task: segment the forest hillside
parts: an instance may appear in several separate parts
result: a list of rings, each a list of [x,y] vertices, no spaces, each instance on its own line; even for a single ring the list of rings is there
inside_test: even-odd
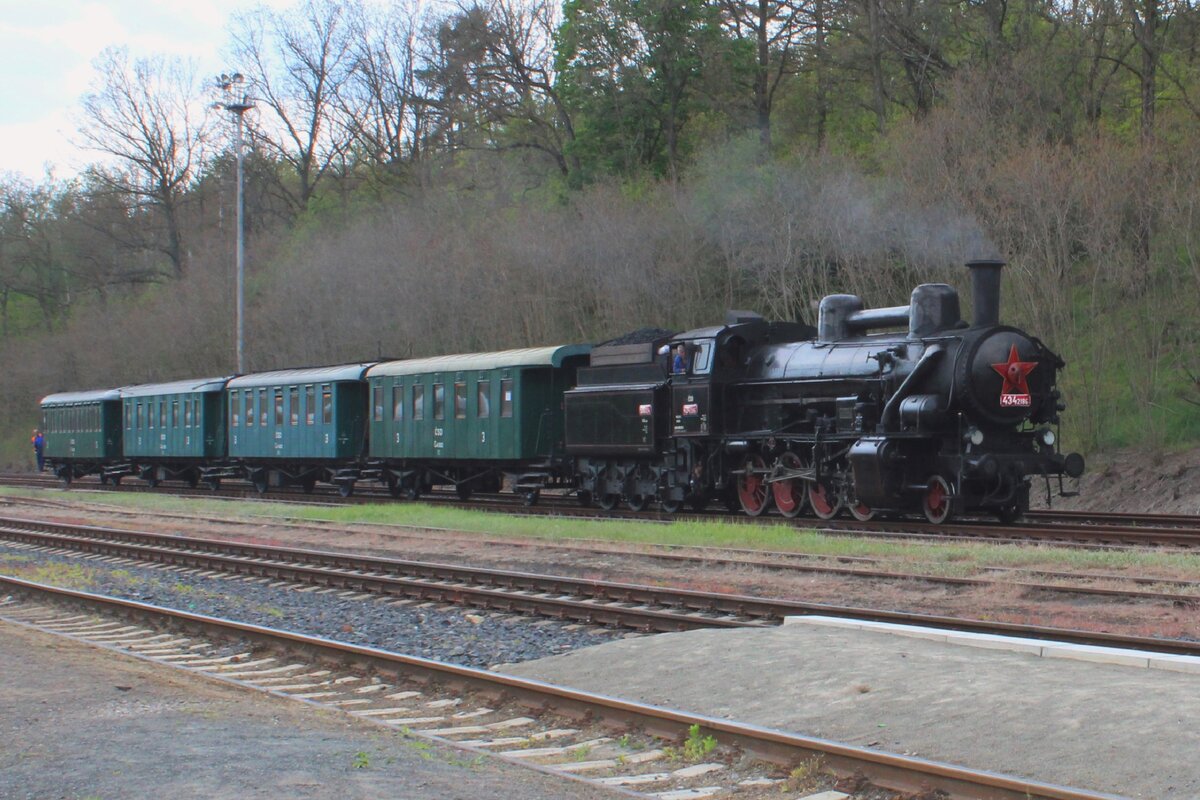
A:
[[[73,178],[0,176],[0,463],[25,466],[39,397],[51,392],[235,372],[235,111],[246,106],[247,370],[609,338],[642,326],[681,329],[717,321],[727,308],[750,308],[772,318],[813,320],[815,303],[827,292],[856,292],[870,305],[903,304],[915,283],[942,280],[966,289],[965,259],[989,255],[1007,259],[1002,316],[1038,336],[1065,358],[1066,444],[1088,452],[1119,447],[1172,450],[1200,439],[1200,7],[1176,0],[703,0],[483,0],[453,4],[308,0],[287,11],[254,10],[229,20],[229,74],[216,81],[182,62],[110,49],[96,62],[93,90],[78,102],[79,140],[97,154],[93,167]]]

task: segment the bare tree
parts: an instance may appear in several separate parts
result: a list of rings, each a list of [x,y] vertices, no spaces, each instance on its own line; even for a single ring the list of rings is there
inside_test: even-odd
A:
[[[342,161],[353,143],[361,109],[349,105],[342,93],[354,70],[353,35],[344,4],[331,0],[305,0],[296,8],[278,12],[262,8],[234,17],[233,55],[252,80],[252,93],[265,113],[256,119],[247,119],[257,143],[270,155],[286,163],[296,179],[293,187],[281,182],[279,189],[296,212],[306,208],[324,177]]]
[[[417,77],[418,62],[417,41],[424,15],[421,4],[402,0],[384,9],[362,6],[352,7],[353,53],[355,68],[341,96],[343,118],[352,124],[356,144],[370,162],[391,169],[421,159],[428,130],[429,102]]]
[[[196,169],[201,162],[208,125],[207,116],[196,108],[200,94],[192,66],[178,60],[155,57],[131,61],[125,49],[107,49],[96,60],[97,86],[83,99],[83,119],[79,130],[85,145],[116,160],[112,165],[94,165],[91,171],[98,185],[155,210],[164,227],[162,240],[152,245],[168,257],[177,276],[185,272],[186,256],[181,227],[181,209]]]

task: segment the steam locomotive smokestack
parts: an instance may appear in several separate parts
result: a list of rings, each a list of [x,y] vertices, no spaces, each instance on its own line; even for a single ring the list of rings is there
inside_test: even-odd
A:
[[[992,259],[981,259],[967,262],[966,266],[971,271],[973,294],[973,327],[991,326],[999,324],[1000,293],[1001,285],[1001,271],[1005,264],[1004,261]]]

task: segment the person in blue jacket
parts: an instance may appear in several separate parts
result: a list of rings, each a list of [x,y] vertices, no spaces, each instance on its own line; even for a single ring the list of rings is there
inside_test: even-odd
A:
[[[682,343],[677,346],[672,365],[672,374],[686,374],[688,362],[686,346]]]
[[[35,453],[38,471],[40,472],[44,471],[45,457],[44,458],[45,441],[44,437],[40,430],[34,428],[31,440]]]

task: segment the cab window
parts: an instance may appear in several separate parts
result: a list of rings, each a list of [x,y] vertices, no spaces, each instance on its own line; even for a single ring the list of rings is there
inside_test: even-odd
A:
[[[711,371],[713,345],[712,341],[706,341],[698,344],[692,357],[691,372],[694,374],[707,374]]]

